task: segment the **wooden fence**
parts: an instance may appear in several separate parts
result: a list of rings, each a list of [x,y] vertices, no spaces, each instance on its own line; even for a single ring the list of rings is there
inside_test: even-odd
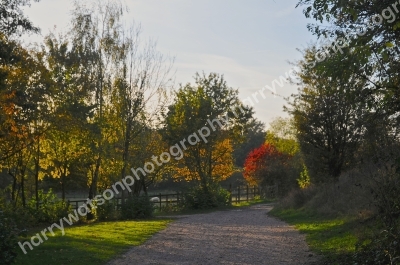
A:
[[[238,203],[246,201],[247,202],[253,200],[257,197],[264,198],[276,198],[278,191],[278,186],[269,186],[261,188],[257,186],[248,186],[239,186],[235,188],[231,186],[227,189],[230,194],[230,202],[238,204]],[[179,204],[184,198],[184,193],[180,192],[172,193],[166,194],[158,193],[160,194],[149,196],[152,197],[158,197],[159,201],[153,202],[156,208],[160,210],[166,207]],[[72,207],[73,209],[77,209],[87,201],[85,200],[68,200],[68,202]],[[123,202],[121,198],[113,198],[116,203],[117,210],[118,208],[119,210]]]

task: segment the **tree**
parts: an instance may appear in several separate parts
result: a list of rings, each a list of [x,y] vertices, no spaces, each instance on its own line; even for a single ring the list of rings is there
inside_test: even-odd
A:
[[[341,78],[332,73],[333,69],[339,65],[343,56],[339,54],[321,63],[316,67],[310,68],[305,60],[299,63],[300,70],[299,74],[299,93],[293,95],[293,101],[289,103],[290,107],[286,108],[293,118],[297,136],[304,159],[313,181],[324,181],[328,178],[336,181],[343,169],[347,168],[351,165],[354,154],[358,147],[365,131],[364,118],[369,111],[365,106],[369,95],[368,89],[364,89],[367,82],[343,68]]]
[[[239,167],[243,167],[246,158],[250,151],[254,149],[264,143],[266,134],[265,129],[265,124],[260,121],[254,119],[249,122],[248,126],[247,131],[244,135],[244,139],[242,143],[234,147],[234,151],[233,155],[235,160],[235,165]]]
[[[296,155],[299,151],[299,146],[296,137],[296,129],[294,126],[294,122],[289,118],[283,118],[279,117],[270,122],[270,127],[266,134],[266,142],[274,146],[280,152],[292,156]]]
[[[23,57],[21,53],[22,48],[17,41],[12,39],[15,35],[20,36],[22,33],[29,32],[39,33],[39,28],[33,26],[32,22],[27,19],[23,14],[21,6],[29,5],[30,1],[28,0],[5,0],[0,2],[0,111],[0,126],[7,122],[7,117],[3,114],[7,112],[6,107],[2,104],[6,101],[11,102],[10,94],[5,91],[7,88],[7,78],[11,71],[13,66],[23,61]],[[7,133],[3,128],[0,128],[0,142]],[[0,153],[0,162],[2,158]]]
[[[287,190],[287,173],[286,166],[287,168],[290,156],[282,153],[277,150],[274,146],[268,143],[266,143],[250,152],[246,159],[244,167],[244,177],[250,184],[264,186],[279,185],[280,189],[285,187],[285,190]]]
[[[30,4],[30,0],[2,0],[0,7],[0,31],[7,36],[15,35],[20,35],[25,32],[33,32],[38,33],[40,28],[35,27],[29,19],[24,16],[21,7],[25,6]],[[35,0],[35,2],[39,2],[41,0]]]
[[[74,79],[74,84],[86,83],[89,92],[87,97],[82,101],[93,107],[92,115],[88,118],[91,130],[91,141],[92,159],[86,159],[88,164],[89,198],[94,198],[100,184],[103,188],[112,183],[107,183],[114,179],[116,175],[115,170],[118,168],[120,178],[124,178],[129,172],[129,166],[136,165],[136,162],[141,160],[144,153],[138,154],[133,151],[138,149],[134,144],[136,139],[156,128],[156,119],[163,110],[168,96],[167,90],[171,83],[170,75],[171,63],[156,50],[155,42],[142,43],[140,39],[140,27],[133,25],[130,30],[125,30],[122,20],[126,10],[119,0],[101,1],[91,1],[92,6],[88,6],[76,1],[72,21],[72,27],[69,33],[70,42],[72,48],[71,52],[79,63],[77,68],[79,73],[71,76],[80,76],[83,82]],[[137,196],[146,180],[135,182],[134,193]],[[88,219],[93,217],[90,213]]]
[[[94,142],[92,150],[95,164],[89,187],[89,199],[93,199],[97,193],[97,189],[101,168],[101,163],[105,153],[105,139],[104,135],[105,125],[104,113],[105,105],[110,99],[114,71],[120,57],[121,47],[120,39],[122,27],[120,21],[123,14],[123,9],[119,1],[96,2],[92,2],[93,6],[90,8],[75,0],[75,10],[73,11],[72,26],[70,33],[72,40],[74,53],[83,56],[83,62],[86,68],[82,68],[91,82],[92,93],[90,100],[96,108],[94,110],[95,115],[91,121],[97,128],[93,130]],[[90,212],[87,219],[94,218]]]
[[[183,158],[176,161],[175,177],[180,179],[189,180],[196,183],[206,194],[210,186],[228,177],[233,171],[232,146],[236,141],[240,141],[244,135],[247,122],[251,120],[252,112],[250,108],[244,107],[238,98],[238,91],[232,89],[228,87],[223,77],[215,73],[212,73],[207,76],[196,74],[195,81],[195,85],[187,84],[181,87],[176,94],[175,103],[170,106],[165,118],[163,136],[167,143],[172,146],[189,137],[195,138],[202,131],[204,135],[208,134],[205,141],[198,140],[195,144],[186,148]],[[211,130],[209,127],[211,123],[214,124]]]
[[[340,64],[333,65],[330,69],[335,78],[340,78],[343,70],[349,71],[358,78],[365,81],[371,95],[368,100],[368,104],[374,107],[378,119],[383,112],[389,117],[397,114],[400,110],[400,64],[399,60],[400,52],[398,48],[400,35],[399,30],[400,22],[398,17],[399,5],[390,0],[374,1],[353,1],[331,0],[300,0],[297,6],[303,6],[306,17],[312,17],[321,24],[312,24],[308,26],[309,30],[318,36],[331,38],[328,42],[328,46],[319,51],[329,57],[333,53],[345,54],[342,59]],[[346,47],[347,53],[343,52]]]
[[[13,52],[19,59],[12,64],[4,65],[3,68],[7,73],[7,77],[4,83],[4,89],[0,93],[0,107],[3,111],[1,116],[0,133],[4,133],[0,138],[0,160],[6,163],[6,167],[10,164],[10,160],[15,160],[18,156],[18,167],[20,172],[24,172],[30,159],[22,159],[26,153],[29,153],[28,157],[34,156],[36,159],[37,155],[34,151],[33,146],[38,146],[38,142],[45,129],[41,124],[48,114],[48,101],[50,94],[50,90],[51,82],[45,65],[36,51],[28,51],[16,43]],[[25,176],[23,175],[18,179],[21,188],[22,202],[25,206],[25,193],[24,184]],[[13,189],[18,186],[13,184],[12,193],[17,192]]]

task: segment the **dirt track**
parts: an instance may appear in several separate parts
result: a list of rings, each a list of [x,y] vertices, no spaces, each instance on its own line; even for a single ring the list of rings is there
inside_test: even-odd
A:
[[[303,264],[316,264],[317,259],[309,250],[303,235],[290,226],[283,222],[271,217],[266,214],[273,206],[267,205],[257,205],[249,208],[227,211],[221,211],[205,214],[200,214],[181,217],[170,225],[164,230],[155,235],[143,245],[131,248],[128,252],[108,264],[111,265],[144,265],[151,264],[170,265],[185,264],[189,265],[198,264],[207,264],[211,265],[220,264],[254,265],[265,264],[277,265],[290,264],[296,265]]]

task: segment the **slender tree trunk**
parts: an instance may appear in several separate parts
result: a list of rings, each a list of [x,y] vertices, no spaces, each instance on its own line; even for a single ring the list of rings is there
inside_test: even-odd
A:
[[[15,175],[13,173],[12,175],[10,171],[9,174],[10,175],[13,177],[13,181],[11,195],[12,201],[15,201],[16,199],[16,195],[17,183],[17,179]]]
[[[62,178],[61,182],[62,194],[62,201],[65,202],[65,182],[64,184],[65,179],[63,175]]]
[[[99,106],[99,127],[100,132],[98,140],[99,145],[98,156],[98,157],[96,161],[95,170],[93,176],[92,182],[90,186],[89,193],[89,199],[91,200],[95,198],[97,191],[98,178],[99,178],[102,155],[102,136],[103,114],[103,78],[104,76],[102,64],[102,60],[101,51],[99,51],[100,58],[99,59],[98,64],[99,62],[98,69],[98,78],[99,76],[98,83],[98,91],[97,98]],[[90,210],[87,216],[87,220],[92,220],[96,217],[94,215]],[[89,205],[89,209],[91,209],[90,207]]]
[[[21,152],[19,160],[20,175],[21,179],[20,183],[21,191],[21,196],[22,204],[24,208],[26,207],[26,203],[25,188],[25,168],[23,168],[23,157],[22,152]]]
[[[93,173],[93,176],[91,184],[89,188],[89,194],[88,198],[91,200],[93,200],[97,194],[97,188],[98,178],[100,170],[101,160],[100,152],[99,151],[99,155],[96,161],[96,164],[95,169]],[[92,220],[96,217],[95,216],[92,212],[92,211],[89,211],[87,215],[87,220]],[[90,210],[91,210],[91,206],[89,204],[88,206]]]
[[[21,189],[21,185],[18,185],[18,189],[16,193],[16,199],[15,197],[14,207],[18,206],[17,205],[17,203],[19,196],[19,194]]]
[[[21,186],[20,184],[21,190],[21,194],[22,204],[25,209],[26,206],[26,202],[25,191],[25,187],[24,174],[21,174]]]
[[[128,163],[129,153],[130,143],[131,133],[130,135],[131,129],[131,123],[128,114],[128,120],[126,125],[125,134],[124,148],[122,156],[123,165],[121,171],[121,179],[125,178],[126,170]],[[122,193],[122,196],[124,196],[124,193]],[[124,197],[122,201],[124,202]]]

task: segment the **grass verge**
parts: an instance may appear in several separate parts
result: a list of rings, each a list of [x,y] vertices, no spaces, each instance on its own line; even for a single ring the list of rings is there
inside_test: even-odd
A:
[[[274,199],[253,199],[255,200],[243,201],[239,203],[232,202],[232,207],[244,207],[259,204],[268,203],[272,203],[277,201]]]
[[[302,233],[306,233],[306,240],[312,251],[324,257],[324,264],[335,264],[349,255],[353,254],[355,250],[355,246],[357,242],[361,227],[359,222],[356,218],[344,217],[335,217],[325,216],[311,212],[305,211],[301,209],[294,210],[294,209],[283,210],[277,209],[273,209],[269,214],[278,218],[294,226]]]
[[[236,208],[239,207],[246,207],[258,204],[268,203],[272,203],[277,201],[274,199],[253,199],[255,200],[243,201],[239,202],[241,203],[232,202],[232,204],[231,205],[215,207],[216,208],[200,209],[182,209],[172,208],[172,210],[166,210],[161,211],[157,210],[154,214],[154,216],[159,217],[172,216],[170,217],[182,215],[200,214],[209,213],[217,211],[231,210]]]
[[[49,264],[68,265],[72,264],[77,265],[95,265],[104,264],[117,255],[122,253],[132,246],[136,246],[142,244],[155,233],[165,228],[171,220],[152,220],[150,221],[130,221],[108,222],[96,223],[88,225],[76,226],[66,228],[64,237],[59,231],[53,236],[47,234],[48,240],[31,250],[27,247],[27,254],[25,254],[19,249],[16,265],[45,265]]]

